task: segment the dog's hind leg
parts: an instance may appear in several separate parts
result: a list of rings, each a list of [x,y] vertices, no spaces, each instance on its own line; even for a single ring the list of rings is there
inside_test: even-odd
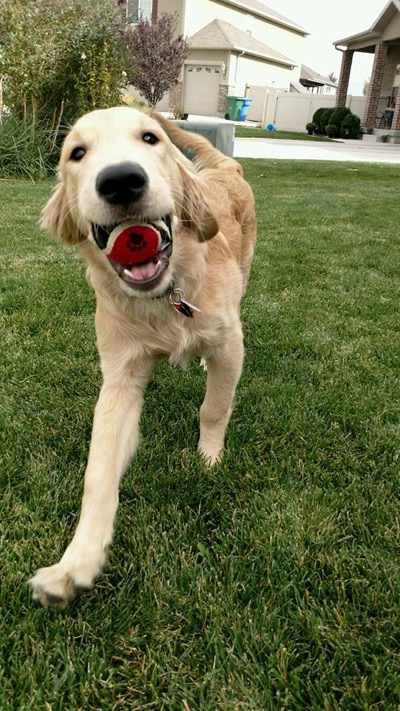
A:
[[[66,606],[79,589],[91,587],[95,578],[101,571],[113,533],[115,515],[118,507],[118,492],[120,479],[136,449],[139,438],[139,422],[142,405],[144,388],[147,383],[153,364],[151,360],[133,361],[119,369],[117,376],[104,374],[104,383],[95,410],[92,437],[84,484],[84,491],[80,519],[74,536],[59,563],[50,567],[40,569],[30,581],[34,598],[46,605]]]
[[[200,437],[198,447],[210,467],[219,460],[223,451],[225,434],[231,412],[236,387],[242,371],[243,357],[243,337],[240,327],[224,347],[223,351],[206,358],[207,368],[207,385],[206,394],[200,410]]]

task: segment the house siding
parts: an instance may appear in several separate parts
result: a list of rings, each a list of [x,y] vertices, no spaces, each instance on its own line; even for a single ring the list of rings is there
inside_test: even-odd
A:
[[[234,87],[234,90],[237,95],[244,95],[246,91],[246,86],[250,83],[261,86],[267,86],[286,89],[290,81],[297,79],[299,75],[299,71],[285,68],[259,60],[239,55],[231,55],[229,67],[228,82],[230,86]]]
[[[400,47],[396,46],[397,47],[390,47],[388,55],[386,69],[381,89],[381,94],[387,97],[391,96],[393,91],[393,86],[395,82],[395,76],[396,68],[400,63]]]
[[[382,35],[382,40],[384,41],[397,40],[400,36],[400,15],[396,15],[393,19],[388,25],[385,29]]]
[[[247,12],[227,6],[213,0],[197,0],[191,7],[191,12],[186,14],[185,27],[185,34],[190,36],[209,23],[217,18],[230,23],[284,55],[291,59],[300,66],[302,59],[302,51],[304,38],[302,34],[277,25],[266,19],[254,16]]]
[[[176,34],[182,34],[186,35],[187,33],[185,30],[185,14],[186,16],[185,7],[186,3],[185,0],[158,0],[158,5],[157,10],[158,18],[163,14],[171,14],[176,16],[177,21]]]
[[[221,77],[218,104],[218,115],[225,115],[225,94],[245,95],[248,84],[277,87],[289,90],[290,81],[299,81],[304,43],[304,35],[301,29],[297,30],[282,26],[270,19],[264,18],[237,7],[230,6],[219,0],[158,0],[158,16],[166,12],[177,15],[177,32],[188,38],[216,19],[227,22],[261,42],[268,47],[284,56],[293,62],[293,69],[289,66],[283,66],[265,58],[258,58],[248,52],[242,54],[239,49],[219,51],[215,49],[202,48],[190,49],[185,64],[196,62],[203,65],[218,61],[226,65],[226,71]],[[180,80],[185,81],[183,70]],[[186,94],[183,86],[182,97]]]

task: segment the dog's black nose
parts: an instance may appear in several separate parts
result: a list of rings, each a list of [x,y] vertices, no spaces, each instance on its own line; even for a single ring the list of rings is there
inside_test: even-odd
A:
[[[139,200],[146,190],[148,183],[148,177],[146,173],[140,165],[132,162],[125,162],[109,166],[101,170],[96,179],[96,189],[99,195],[111,204],[127,206],[131,203]]]

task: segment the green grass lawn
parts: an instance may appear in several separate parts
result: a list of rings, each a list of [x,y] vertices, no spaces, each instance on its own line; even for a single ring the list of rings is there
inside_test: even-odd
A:
[[[206,377],[196,362],[185,372],[163,364],[156,371],[147,392],[140,451],[123,482],[115,538],[106,569],[95,587],[63,612],[43,608],[32,601],[26,581],[37,567],[58,561],[77,521],[93,411],[100,383],[93,324],[94,298],[84,279],[84,267],[77,257],[39,232],[36,221],[49,192],[50,183],[1,182],[1,349],[0,452],[1,462],[0,707],[2,711],[138,710],[197,711],[397,710],[400,698],[399,451],[400,438],[399,227],[399,166],[343,163],[243,160],[243,165],[257,197],[259,240],[251,282],[242,306],[247,358],[227,439],[224,462],[207,472],[196,454],[197,416]]]
[[[331,139],[324,135],[316,135],[310,136],[306,131],[302,132],[294,132],[278,130],[270,131],[262,127],[254,127],[246,125],[242,126],[236,124],[235,129],[235,138],[263,138],[276,139],[301,140],[319,142],[338,142],[337,140]]]

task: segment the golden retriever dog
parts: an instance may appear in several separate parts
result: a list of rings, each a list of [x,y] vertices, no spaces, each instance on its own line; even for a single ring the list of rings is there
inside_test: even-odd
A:
[[[206,394],[200,410],[199,451],[210,466],[220,459],[235,390],[242,371],[243,341],[239,305],[247,283],[256,237],[256,227],[253,194],[237,162],[216,150],[205,138],[186,131],[155,113],[138,111],[127,106],[92,111],[78,120],[67,136],[61,152],[58,183],[43,211],[41,227],[68,245],[76,245],[88,264],[87,277],[97,297],[95,323],[103,380],[95,412],[80,518],[72,540],[58,564],[40,569],[30,581],[34,598],[46,605],[66,606],[80,588],[89,588],[101,570],[111,541],[118,502],[119,482],[138,445],[140,416],[145,388],[155,364],[162,358],[183,366],[194,356],[205,360],[207,373]],[[195,153],[193,162],[182,151]]]

